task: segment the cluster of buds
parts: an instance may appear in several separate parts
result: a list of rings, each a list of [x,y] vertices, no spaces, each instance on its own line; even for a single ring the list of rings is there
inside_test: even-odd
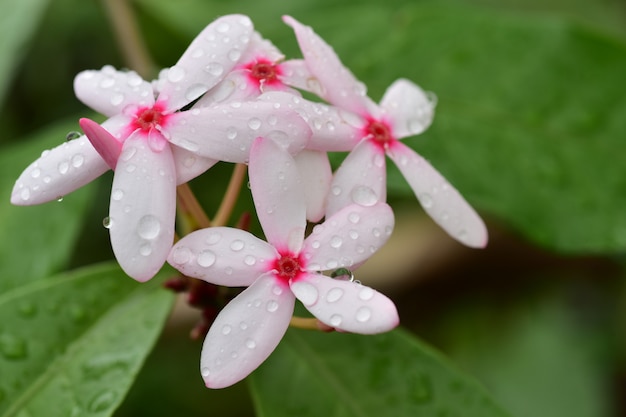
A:
[[[286,60],[277,48],[255,31],[249,17],[229,14],[209,24],[194,40],[175,65],[162,71],[156,81],[147,82],[134,72],[107,68],[79,73],[73,85],[78,99],[109,118],[101,124],[84,118],[79,122],[85,134],[44,153],[18,178],[10,201],[17,205],[32,205],[54,200],[90,182],[108,170],[114,170],[108,222],[113,251],[123,271],[140,282],[150,280],[166,262],[187,276],[225,287],[247,287],[220,311],[206,336],[201,357],[201,373],[208,387],[221,388],[239,381],[260,365],[275,348],[289,325],[297,298],[325,328],[367,334],[389,331],[399,323],[394,303],[378,292],[355,281],[334,278],[322,272],[357,268],[385,243],[393,230],[394,216],[386,201],[386,155],[397,165],[429,216],[453,237],[468,246],[483,247],[488,237],[483,221],[454,188],[423,158],[399,140],[425,131],[432,121],[435,104],[433,97],[405,78],[393,82],[378,105],[367,96],[365,86],[343,65],[335,53],[312,29],[287,16],[283,20],[294,30],[304,59]],[[192,232],[174,243],[177,187],[204,173],[219,161],[247,164],[252,198],[266,241],[238,228],[210,227]],[[328,152],[350,152],[339,168],[332,173]],[[316,224],[307,236],[307,221]]]

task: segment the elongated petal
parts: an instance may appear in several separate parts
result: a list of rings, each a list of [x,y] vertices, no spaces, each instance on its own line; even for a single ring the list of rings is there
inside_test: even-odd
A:
[[[232,287],[251,285],[259,276],[270,269],[269,265],[278,255],[275,249],[270,245],[245,231],[233,228],[223,227],[213,227],[193,232],[183,238],[174,245],[168,258],[169,263],[184,274],[191,277],[198,278],[210,283]]]
[[[151,106],[154,102],[154,95],[151,84],[143,79],[133,71],[119,71],[110,66],[106,66],[99,70],[90,70],[81,72],[75,77],[74,84],[75,93],[78,99],[91,108],[109,117],[122,113],[123,109],[130,104],[138,106]]]
[[[354,204],[348,206],[327,218],[325,222],[314,227],[312,233],[306,238],[302,252],[307,260],[306,269],[310,271],[318,271],[329,270],[344,267],[349,268],[364,261],[384,245],[392,233],[394,224],[394,217],[391,209],[386,203],[377,203],[370,206],[365,206]]]
[[[279,284],[271,273],[260,277],[257,281],[231,301],[220,313],[211,327],[204,341],[201,356],[201,374],[208,388],[222,388],[232,385],[246,377],[262,363],[275,349],[286,331],[293,313],[295,298],[290,290]]]
[[[282,62],[280,65],[282,72],[280,79],[286,85],[317,94],[319,87],[319,83],[309,70],[304,60],[300,59],[292,59]]]
[[[112,248],[119,264],[128,275],[140,282],[148,280],[154,276],[164,264],[173,242],[176,198],[176,188],[175,169],[170,148],[166,145],[161,152],[153,152],[143,135],[133,134],[125,142],[115,171],[110,202],[109,225]]]
[[[329,45],[309,27],[302,24],[290,16],[283,16],[283,21],[294,29],[300,48],[310,72],[318,79],[320,85],[318,95],[334,105],[361,115],[370,114],[377,106],[367,97],[365,85],[357,80],[351,72],[343,65],[331,46]]]
[[[260,93],[258,87],[249,84],[245,69],[236,69],[232,71],[219,83],[198,100],[194,107],[196,109],[215,106],[228,102],[240,102],[254,100]]]
[[[34,205],[56,200],[90,182],[110,169],[107,164],[93,147],[85,135],[76,139],[63,143],[55,148],[43,152],[40,157],[24,170],[15,183],[11,197],[11,203],[17,205]]]
[[[385,155],[380,147],[369,140],[362,140],[346,158],[335,173],[331,186],[325,215],[330,216],[345,207],[353,203],[366,204],[372,204],[377,201],[386,202],[386,166]]]
[[[330,278],[320,274],[308,274],[299,280],[290,284],[291,289],[294,294],[315,317],[323,323],[334,328],[344,331],[363,334],[375,334],[388,331],[396,327],[400,323],[396,307],[390,299],[369,287],[353,282]]]
[[[217,160],[209,158],[201,157],[191,152],[171,144],[172,153],[176,170],[176,175],[177,185],[183,184],[204,173],[218,162]]]
[[[172,110],[179,109],[190,103],[205,93],[223,79],[225,75],[233,69],[246,49],[253,31],[252,21],[245,15],[228,15],[217,19],[210,24],[195,38],[176,64],[167,71],[166,75],[159,85],[159,100],[167,101],[168,109]]]
[[[297,112],[308,124],[311,130],[312,134],[307,145],[307,149],[326,151],[348,151],[353,149],[361,136],[361,129],[347,122],[344,117],[345,113],[335,107],[313,102],[292,94],[284,92],[267,92],[260,96],[259,100],[273,104],[276,108],[289,109]],[[360,122],[359,116],[351,115]]]
[[[381,102],[381,107],[385,113],[389,115],[393,123],[393,131],[397,138],[419,134],[426,130],[432,122],[434,114],[435,103],[420,87],[408,80],[404,79],[397,79],[386,91]]]
[[[241,163],[248,163],[250,147],[254,139],[261,136],[273,139],[291,154],[295,154],[303,149],[311,135],[311,131],[307,124],[296,112],[285,109],[276,109],[271,103],[259,102],[234,102],[218,106],[192,110],[173,114],[168,128],[169,140],[176,145],[202,156],[228,162]]]
[[[398,167],[416,195],[425,211],[451,236],[467,246],[474,247],[484,247],[488,241],[487,230],[483,221],[455,188],[451,186],[443,176],[428,162],[404,144],[397,142],[388,150],[388,154]]]
[[[114,170],[122,150],[122,142],[116,138],[99,124],[87,118],[80,118],[79,123],[92,145],[109,166],[109,167]]]
[[[302,246],[306,223],[306,207],[305,192],[294,158],[272,140],[260,137],[255,140],[250,153],[249,176],[251,190],[258,218],[268,241],[281,252],[287,250],[297,254]]]
[[[332,172],[327,153],[325,152],[309,150],[304,150],[294,157],[302,182],[302,187],[305,191],[306,209],[306,219],[312,222],[317,222],[325,216],[326,200],[329,191],[332,178]]]
[[[247,48],[239,61],[239,66],[246,66],[250,61],[257,60],[260,58],[275,63],[284,60],[284,54],[269,40],[262,37],[259,33],[255,31],[250,38],[250,41]]]

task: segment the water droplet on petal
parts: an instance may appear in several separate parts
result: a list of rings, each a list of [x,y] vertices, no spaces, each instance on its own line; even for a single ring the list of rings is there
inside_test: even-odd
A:
[[[375,205],[378,201],[378,197],[373,189],[369,187],[365,186],[358,186],[353,189],[351,193],[351,197],[353,202],[362,206],[366,206],[366,207]]]
[[[206,72],[214,76],[219,76],[223,74],[224,70],[223,65],[217,62],[212,62],[214,63],[210,63],[204,68]]]
[[[348,234],[351,239],[355,240],[359,238],[359,234],[357,230],[351,229]]]
[[[359,298],[364,301],[365,301],[371,300],[375,293],[373,289],[368,287],[363,287],[359,293]]]
[[[255,257],[251,255],[247,255],[244,259],[244,263],[249,266],[252,266],[256,264],[256,259]]]
[[[340,187],[336,186],[333,186],[331,189],[332,194],[336,196],[340,195],[342,191]]]
[[[108,216],[104,218],[102,223],[105,228],[110,229],[112,226],[113,222],[111,217]]]
[[[429,208],[433,206],[433,200],[430,194],[426,193],[423,193],[418,196],[418,198],[424,208]]]
[[[208,377],[210,375],[210,371],[208,367],[203,367],[201,370],[201,375],[204,377]]]
[[[229,127],[226,132],[227,137],[228,139],[233,140],[237,137],[237,133],[238,135],[236,128],[232,127]]]
[[[262,123],[260,119],[256,118],[251,118],[248,122],[248,127],[253,130],[258,130],[261,126]]]
[[[152,239],[156,238],[159,234],[161,229],[161,224],[159,220],[155,216],[151,215],[146,215],[141,218],[139,222],[138,228],[138,232],[139,236],[145,239]]]
[[[174,251],[172,255],[172,259],[174,263],[181,265],[189,262],[191,258],[191,252],[189,248],[185,247],[177,247]]]
[[[126,147],[122,152],[118,158],[125,162],[128,161],[136,154],[137,150],[135,147]]]
[[[78,138],[83,135],[79,132],[75,131],[71,131],[67,133],[66,137],[66,141],[70,141]]]
[[[341,315],[335,314],[330,317],[329,321],[331,325],[331,326],[336,327],[340,325],[343,319]]]
[[[31,192],[29,188],[27,186],[20,191],[20,198],[25,201],[29,200],[30,198]]]
[[[233,49],[229,51],[227,55],[230,60],[234,62],[238,61],[241,57],[241,53],[239,50]]]
[[[120,105],[124,101],[125,97],[124,95],[120,93],[117,93],[112,96],[111,95],[110,101],[111,105],[116,106]]]
[[[330,303],[333,303],[337,301],[343,296],[344,292],[344,290],[340,288],[333,288],[328,292],[326,296],[326,300]]]
[[[120,201],[123,198],[124,194],[123,190],[122,190],[118,188],[118,189],[113,190],[111,195],[112,199],[116,201]]]
[[[283,289],[279,286],[275,285],[272,289],[273,294],[277,295],[281,295],[283,293]]]
[[[362,323],[367,322],[371,317],[371,310],[367,307],[362,307],[357,310],[356,315],[356,320]]]
[[[146,244],[140,246],[139,253],[143,256],[149,256],[152,252],[152,246],[150,243],[146,243]]]
[[[292,284],[291,288],[293,292],[300,301],[306,306],[311,306],[317,302],[319,295],[317,288],[310,284],[305,282],[296,282]]]
[[[202,267],[208,268],[214,264],[216,260],[216,256],[215,253],[209,250],[205,250],[201,252],[200,253],[197,258],[197,263]]]
[[[233,241],[232,241],[230,245],[230,249],[234,251],[239,251],[243,249],[245,245],[243,241],[238,239]]]
[[[58,164],[58,170],[60,174],[65,174],[68,172],[69,168],[69,163],[67,162],[62,162]]]
[[[340,248],[341,247],[343,243],[343,239],[340,237],[336,235],[332,237],[330,242],[330,246],[336,249]]]
[[[174,83],[179,82],[185,77],[185,71],[182,67],[172,66],[167,72],[167,78],[169,81]]]
[[[251,339],[247,339],[245,343],[246,347],[249,349],[255,349],[256,347],[256,343],[255,341]]]
[[[223,335],[227,335],[231,333],[232,329],[233,328],[229,325],[224,325],[222,328],[222,333]]]
[[[220,33],[225,33],[230,30],[230,24],[226,22],[220,22],[216,28],[216,31]]]
[[[267,311],[270,312],[274,312],[278,309],[279,305],[275,300],[271,300],[267,302],[266,307]]]
[[[211,232],[207,237],[205,241],[207,245],[212,245],[216,244],[220,241],[222,237],[220,233],[216,232]]]

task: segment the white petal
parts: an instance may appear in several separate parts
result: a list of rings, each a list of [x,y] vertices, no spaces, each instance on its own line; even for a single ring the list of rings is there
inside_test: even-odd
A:
[[[171,148],[176,170],[176,175],[177,185],[183,184],[191,180],[204,173],[218,162],[217,160],[199,156],[189,151],[173,145],[172,144]]]
[[[192,110],[174,114],[168,122],[169,142],[202,156],[228,162],[241,163],[247,163],[252,142],[257,137],[271,138],[290,153],[294,154],[304,149],[311,134],[309,127],[303,119],[296,113],[287,109],[275,109],[271,103],[259,102],[233,102],[213,107]]]
[[[86,136],[82,136],[76,139],[66,142],[50,150],[44,151],[40,157],[24,170],[14,185],[11,197],[11,203],[17,205],[34,205],[56,200],[90,182],[110,169],[108,165],[91,144]]]
[[[258,87],[250,85],[245,70],[240,69],[236,69],[228,73],[228,74],[223,80],[205,94],[194,106],[195,109],[214,106],[228,102],[240,102],[254,100],[260,93]]]
[[[195,38],[176,64],[167,70],[165,77],[160,81],[159,88],[160,92],[159,100],[166,100],[169,109],[179,109],[190,103],[208,91],[225,77],[239,61],[242,54],[246,49],[253,31],[253,25],[249,18],[243,15],[228,15],[217,19],[210,24]]]
[[[281,63],[280,66],[282,73],[280,77],[281,81],[287,85],[306,91],[307,91],[317,94],[320,92],[314,89],[319,88],[319,83],[310,72],[304,60],[300,59],[292,59]]]
[[[396,142],[388,151],[390,158],[394,161],[416,195],[425,211],[451,236],[467,246],[474,247],[482,247],[486,246],[488,238],[484,222],[454,187],[450,185],[444,177],[428,162],[411,149],[400,142]]]
[[[152,278],[164,264],[173,242],[176,198],[176,183],[174,163],[169,145],[159,152],[154,152],[149,146],[142,134],[133,134],[125,142],[114,175],[110,204],[109,225],[111,242],[115,256],[123,270],[131,277],[142,282]]]
[[[364,84],[357,80],[351,72],[343,65],[331,46],[330,46],[309,27],[303,25],[289,16],[284,16],[283,20],[294,29],[301,50],[308,68],[313,75],[319,82],[319,95],[332,104],[358,114],[367,114],[377,107],[367,96]]]
[[[327,218],[325,222],[314,227],[312,233],[306,238],[302,252],[307,260],[306,269],[310,271],[324,271],[343,267],[350,268],[366,260],[386,243],[393,230],[394,218],[391,208],[386,203],[377,203],[371,206],[363,206],[356,204],[348,206]]]
[[[313,315],[324,324],[343,331],[364,334],[375,334],[388,331],[396,327],[400,323],[396,307],[390,299],[369,287],[353,282],[331,278],[318,274],[307,274],[305,277],[291,284],[291,289],[296,296]]]
[[[359,128],[354,126],[344,118],[345,112],[341,112],[338,108],[321,103],[317,103],[304,99],[299,96],[284,92],[268,92],[260,96],[259,100],[274,104],[275,108],[294,110],[308,123],[312,133],[306,148],[323,151],[348,151],[353,149],[362,136]],[[363,122],[358,116],[352,115],[353,119]]]
[[[214,284],[232,287],[251,285],[261,274],[271,269],[271,265],[278,255],[276,251],[272,246],[243,230],[226,227],[211,227],[193,232],[179,240],[173,247],[168,258],[169,264],[188,276],[201,279]]]
[[[251,190],[258,218],[268,241],[283,255],[286,250],[296,255],[302,246],[306,223],[306,209],[305,194],[296,163],[289,154],[272,140],[260,137],[254,141],[250,155],[249,176]]]
[[[122,113],[123,109],[131,104],[137,106],[151,106],[154,102],[154,95],[151,84],[144,80],[134,71],[118,71],[110,66],[106,66],[99,70],[90,70],[79,73],[74,79],[74,88],[76,96],[85,104],[95,110],[109,117]]]
[[[280,50],[269,40],[263,38],[256,30],[252,35],[250,41],[246,50],[239,61],[240,65],[244,66],[251,61],[262,58],[275,63],[283,60],[284,56]]]
[[[305,191],[306,207],[306,219],[312,222],[317,222],[325,216],[326,199],[329,191],[332,178],[332,172],[327,153],[318,151],[305,150],[294,156],[302,182],[302,187]]]
[[[335,173],[331,185],[326,212],[327,217],[349,205],[355,203],[366,205],[373,204],[378,201],[386,202],[386,166],[385,155],[382,149],[370,140],[362,140],[345,159]]]
[[[404,79],[397,79],[386,91],[381,102],[381,107],[391,118],[393,122],[393,131],[398,138],[419,134],[426,130],[432,122],[434,114],[435,103],[420,87],[408,80]]]
[[[208,388],[222,388],[232,385],[246,377],[260,365],[274,350],[287,330],[293,311],[295,298],[289,289],[278,283],[271,273],[262,276],[252,285],[230,302],[220,313],[211,327],[204,342],[201,355],[201,374]]]

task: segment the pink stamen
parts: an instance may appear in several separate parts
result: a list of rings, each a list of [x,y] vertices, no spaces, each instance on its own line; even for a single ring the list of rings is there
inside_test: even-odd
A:
[[[388,149],[396,140],[392,133],[392,130],[390,126],[387,122],[381,120],[377,120],[372,118],[368,118],[365,126],[362,131],[364,136],[370,139],[384,150]]]
[[[144,133],[149,133],[153,129],[159,127],[163,127],[167,120],[168,115],[164,114],[165,106],[163,103],[158,102],[151,107],[139,107],[135,113],[134,119],[131,123],[131,130],[140,130]]]
[[[289,254],[282,254],[277,258],[275,260],[272,269],[276,270],[276,276],[283,284],[288,285],[290,281],[296,281],[303,273],[303,264],[300,256]]]
[[[248,70],[248,78],[255,86],[260,88],[263,85],[282,84],[278,77],[283,74],[280,67],[272,62],[264,58],[260,58],[245,65],[244,68]]]

